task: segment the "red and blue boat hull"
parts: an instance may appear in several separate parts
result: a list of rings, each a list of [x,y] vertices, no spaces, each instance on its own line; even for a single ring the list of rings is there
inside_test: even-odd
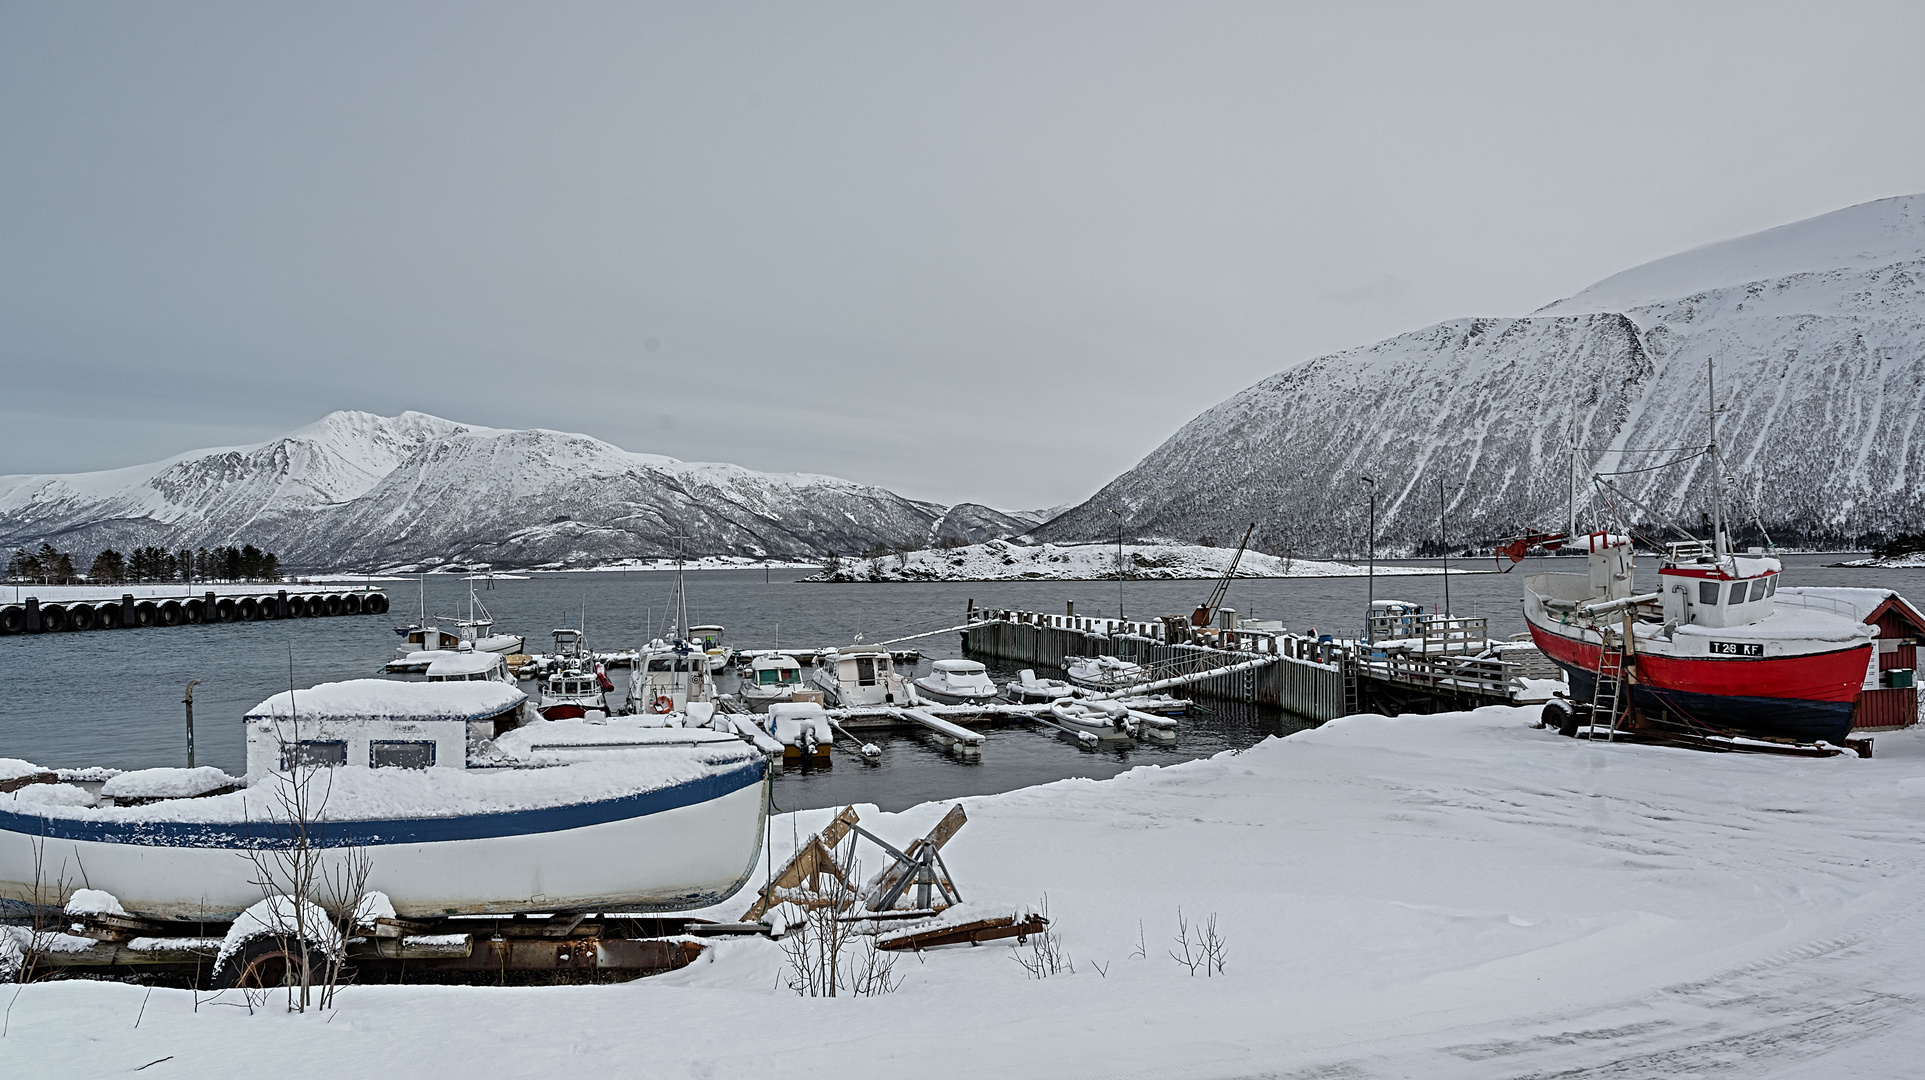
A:
[[[1663,712],[1688,727],[1707,728],[1726,734],[1841,744],[1852,729],[1856,703],[1870,659],[1871,643],[1863,643],[1829,651],[1774,657],[1677,657],[1655,652],[1638,652],[1629,684],[1635,703],[1650,716]],[[1600,646],[1558,635],[1533,624],[1530,631],[1542,652],[1566,672],[1574,700],[1589,701],[1594,695]]]

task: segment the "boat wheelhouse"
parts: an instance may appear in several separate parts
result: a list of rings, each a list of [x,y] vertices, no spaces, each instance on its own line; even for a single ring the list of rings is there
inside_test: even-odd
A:
[[[577,720],[589,717],[606,717],[611,714],[606,694],[611,685],[601,671],[587,671],[570,667],[547,674],[539,681],[540,696],[536,711],[546,720]]]
[[[733,658],[734,650],[724,644],[725,627],[718,624],[704,624],[689,627],[687,637],[691,644],[707,656],[711,673],[722,671]]]
[[[644,658],[630,673],[628,712],[665,715],[687,712],[691,703],[713,703],[715,695],[708,655],[687,640],[679,640],[671,645],[658,639],[643,650]]]

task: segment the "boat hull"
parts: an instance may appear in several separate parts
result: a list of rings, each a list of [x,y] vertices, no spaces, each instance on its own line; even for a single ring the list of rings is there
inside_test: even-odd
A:
[[[918,696],[940,704],[953,705],[977,705],[994,703],[1000,695],[999,691],[968,695],[933,688],[919,680],[914,684]]]
[[[1676,657],[1641,651],[1635,661],[1635,679],[1629,684],[1636,705],[1648,712],[1664,711],[1683,722],[1745,735],[1841,743],[1851,732],[1855,704],[1870,657],[1871,644],[1861,644],[1839,649],[1791,656],[1752,658]],[[1541,651],[1566,672],[1574,699],[1588,702],[1594,695],[1600,646],[1562,636],[1533,623],[1530,629]]]
[[[754,869],[764,833],[766,763],[759,760],[681,784],[611,800],[462,817],[326,822],[319,830],[324,866],[339,866],[354,849],[372,861],[367,888],[385,893],[401,916],[597,910],[652,911],[687,910],[720,902],[736,891]],[[103,822],[0,810],[0,908],[57,904],[83,883],[113,894],[131,914],[185,921],[229,919],[263,897],[250,848],[271,847],[277,839],[259,823]]]

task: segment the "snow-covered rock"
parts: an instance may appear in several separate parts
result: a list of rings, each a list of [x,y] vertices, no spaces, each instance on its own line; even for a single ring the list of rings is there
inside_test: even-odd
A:
[[[963,547],[914,551],[899,555],[840,560],[835,568],[800,580],[814,582],[1056,580],[1099,580],[1117,576],[1117,547],[1113,544],[1022,545],[999,540]],[[1127,578],[1136,580],[1219,578],[1229,566],[1235,549],[1176,544],[1125,544],[1123,552]],[[1365,566],[1347,563],[1284,558],[1247,550],[1237,568],[1238,578],[1358,576],[1367,572]],[[1434,573],[1430,568],[1379,566],[1378,575]]]
[[[1359,552],[1366,529],[1360,474],[1376,478],[1379,544],[1405,548],[1439,536],[1439,482],[1454,544],[1562,524],[1566,517],[1569,433],[1576,432],[1584,472],[1642,468],[1685,454],[1632,450],[1700,446],[1707,440],[1706,366],[1716,361],[1721,441],[1736,491],[1735,517],[1748,523],[1753,505],[1776,539],[1815,543],[1914,526],[1925,506],[1925,434],[1916,430],[1925,411],[1925,194],[1870,203],[1684,253],[1621,273],[1526,317],[1458,319],[1306,363],[1266,379],[1207,411],[1087,502],[1034,531],[1037,539],[1098,541],[1116,530],[1107,508],[1122,508],[1131,534],[1166,536],[1234,535],[1255,519],[1258,546],[1268,550]],[[1619,478],[1628,493],[1695,528],[1708,503],[1709,471],[1702,457],[1679,466]]]
[[[278,553],[284,566],[319,569],[506,567],[574,568],[673,556],[685,535],[690,554],[794,560],[958,534],[972,540],[1019,532],[1041,519],[968,505],[951,509],[821,474],[766,474],[727,464],[695,463],[627,451],[588,436],[545,430],[504,430],[470,426],[410,411],[394,418],[339,411],[288,436],[254,446],[198,451],[145,466],[86,474],[0,477],[0,545],[35,545],[47,538],[85,557],[105,546],[195,547],[248,542]]]

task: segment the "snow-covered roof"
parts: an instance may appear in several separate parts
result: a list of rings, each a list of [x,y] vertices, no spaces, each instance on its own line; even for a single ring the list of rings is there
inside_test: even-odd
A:
[[[527,697],[517,688],[497,682],[400,682],[378,679],[363,679],[329,683],[272,696],[248,712],[248,719],[297,717],[304,719],[478,720],[494,717],[515,707]]]
[[[957,674],[973,674],[980,673],[985,670],[984,665],[976,661],[953,659],[935,661],[932,666],[935,671],[945,672]]]
[[[501,661],[495,653],[467,651],[449,651],[431,662],[425,670],[428,676],[458,676],[485,673],[491,670]]]

